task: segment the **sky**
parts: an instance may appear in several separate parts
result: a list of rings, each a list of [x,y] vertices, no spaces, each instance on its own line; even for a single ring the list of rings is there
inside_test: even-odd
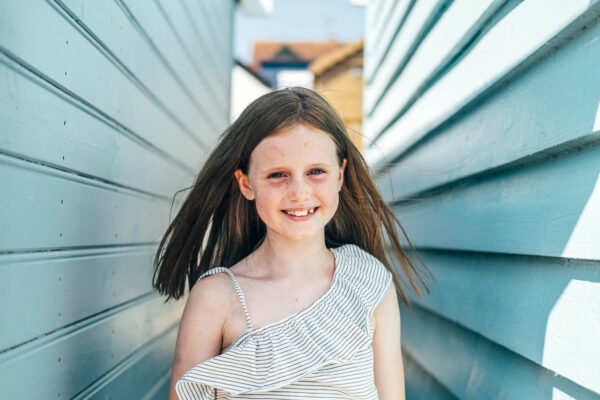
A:
[[[236,10],[235,20],[234,47],[234,57],[246,64],[250,64],[253,56],[253,42],[258,41],[323,41],[334,39],[343,42],[355,41],[363,37],[364,31],[365,7],[353,6],[349,0],[273,0],[273,13],[266,17],[247,16]]]

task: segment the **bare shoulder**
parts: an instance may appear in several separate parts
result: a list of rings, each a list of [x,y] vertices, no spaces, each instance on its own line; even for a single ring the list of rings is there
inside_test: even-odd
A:
[[[220,309],[225,305],[230,302],[232,296],[231,283],[230,277],[225,273],[216,273],[197,281],[192,287],[187,300],[186,307],[194,307],[199,306],[205,309],[208,307],[212,307]]]
[[[236,294],[232,291],[230,277],[222,272],[206,277],[198,281],[192,288],[188,296],[179,327],[173,363],[172,378],[173,383],[187,371],[196,365],[219,354],[221,346],[223,326],[231,309],[232,297]]]
[[[194,284],[188,296],[185,308],[182,317],[180,325],[180,333],[184,335],[189,333],[195,337],[199,334],[209,339],[218,352],[222,335],[222,329],[233,303],[234,298],[234,294],[229,276],[224,273],[218,273],[205,277]],[[212,343],[215,339],[219,339],[217,343]]]

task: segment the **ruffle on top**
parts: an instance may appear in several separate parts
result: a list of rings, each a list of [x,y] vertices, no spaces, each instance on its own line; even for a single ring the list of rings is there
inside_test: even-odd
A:
[[[274,390],[295,382],[326,365],[350,362],[358,351],[372,345],[373,330],[370,319],[374,309],[386,292],[392,278],[391,274],[378,259],[353,244],[348,244],[332,249],[336,262],[336,267],[331,285],[326,292],[308,307],[285,318],[259,328],[247,330],[225,352],[191,368],[174,386],[179,399],[195,399],[206,400],[214,398],[215,388],[235,395]]]

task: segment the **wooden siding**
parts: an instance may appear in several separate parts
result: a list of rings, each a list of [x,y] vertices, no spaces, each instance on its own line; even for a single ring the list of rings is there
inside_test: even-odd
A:
[[[377,177],[379,187],[438,282],[431,284],[432,294],[422,299],[412,296],[413,308],[401,307],[408,400],[433,398],[506,399],[600,399],[600,157],[600,5],[597,1],[427,0],[380,0],[368,3],[365,46],[364,155]]]
[[[169,222],[174,193],[190,184],[229,120],[230,72],[233,65],[232,34],[234,1],[208,0],[103,1],[85,0],[24,1],[0,3],[0,284],[0,398],[55,399],[163,399],[168,397],[171,364],[178,323],[185,300],[166,303],[151,287],[153,257],[157,243]]]

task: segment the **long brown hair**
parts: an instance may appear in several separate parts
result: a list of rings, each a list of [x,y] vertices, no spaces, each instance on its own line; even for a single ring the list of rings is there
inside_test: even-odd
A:
[[[401,230],[410,248],[414,250],[404,230],[378,191],[365,160],[350,139],[342,121],[331,105],[315,91],[299,87],[275,90],[253,101],[224,132],[196,178],[190,192],[161,240],[154,262],[153,286],[162,294],[177,299],[184,295],[186,276],[190,289],[202,273],[215,266],[231,266],[252,253],[262,242],[266,234],[266,226],[259,217],[254,204],[241,194],[234,172],[238,167],[247,175],[251,152],[263,139],[295,124],[304,123],[329,134],[335,143],[340,167],[345,156],[347,161],[342,189],[339,193],[339,206],[333,218],[325,227],[325,241],[328,248],[353,243],[378,258],[393,275],[394,282],[406,304],[411,305],[402,286],[407,284],[391,265],[385,250],[384,228],[395,256],[415,293],[421,297],[421,291],[416,282],[415,275],[429,293],[427,286],[413,261],[407,255],[400,244],[397,227]],[[414,253],[416,258],[432,278],[431,273]]]

